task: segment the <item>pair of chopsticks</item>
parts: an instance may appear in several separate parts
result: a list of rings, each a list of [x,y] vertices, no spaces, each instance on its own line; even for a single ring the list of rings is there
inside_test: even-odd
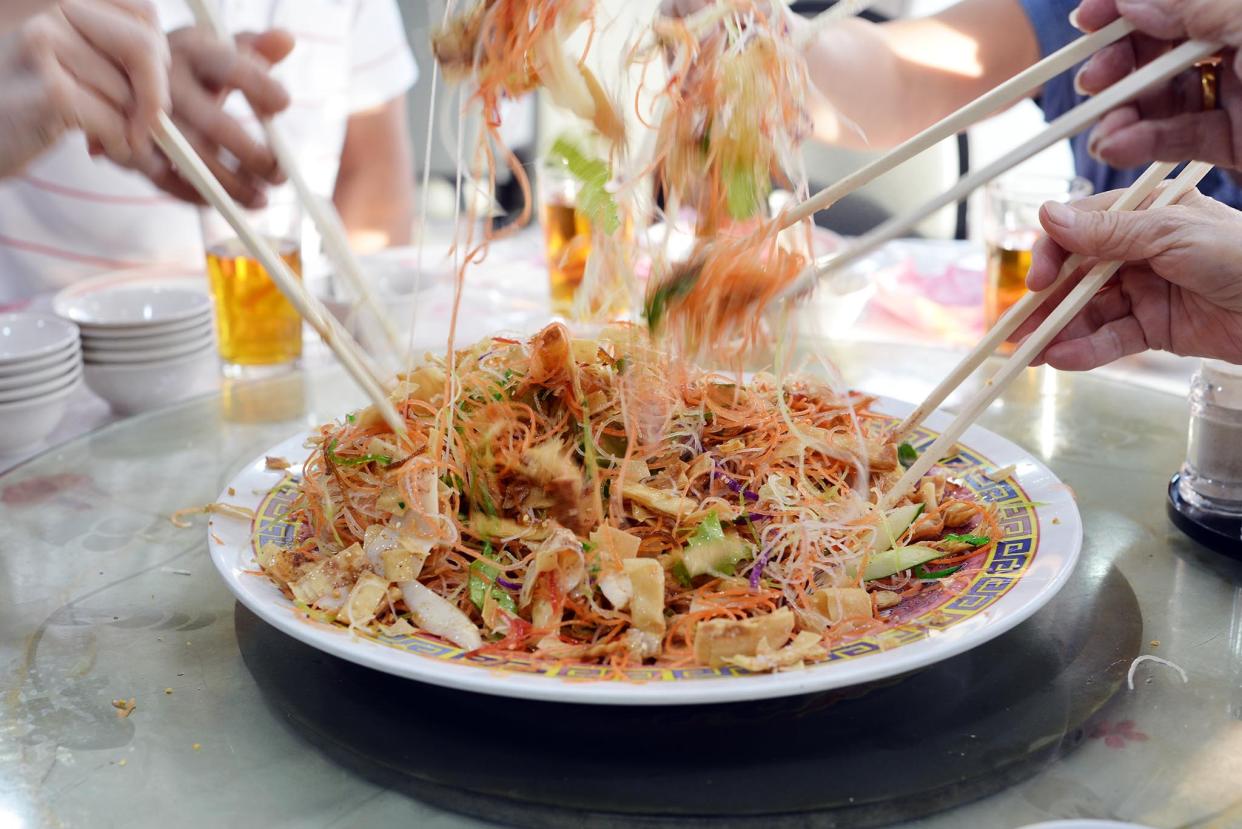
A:
[[[401,355],[401,349],[398,332],[385,309],[381,305],[365,279],[361,264],[351,247],[341,219],[333,208],[313,191],[300,166],[290,143],[274,121],[260,118],[260,122],[270,149],[292,184],[300,202],[320,234],[325,250],[340,274],[344,276],[359,300],[377,320],[394,355]],[[233,37],[206,0],[187,0],[198,26],[210,32],[223,44],[232,44]]]
[[[1105,261],[1095,265],[1036,329],[962,407],[954,419],[906,471],[901,478],[879,501],[879,509],[890,509],[937,463],[949,453],[966,430],[1008,386],[1087,304],[1125,263],[1121,261]],[[1083,257],[1071,256],[1063,265],[1054,284],[1045,291],[1030,294],[1013,307],[918,409],[897,428],[897,435],[905,435],[922,421],[956,385],[965,380],[992,352],[995,346],[1017,327],[1051,294],[1066,283],[1083,263]],[[1170,183],[1162,189],[1152,204],[1153,208],[1174,204],[1193,189],[1212,170],[1212,165],[1193,161]],[[1125,192],[1111,210],[1135,210],[1173,168],[1173,164],[1155,163]]]
[[[405,424],[388,398],[382,382],[363,354],[359,345],[336,321],[319,300],[312,295],[270,244],[250,223],[243,210],[230,196],[167,114],[162,113],[152,131],[155,142],[177,167],[179,172],[211,206],[220,212],[252,255],[259,261],[278,288],[332,350],[353,378],[366,393],[395,434],[405,434]]]
[[[936,211],[968,196],[971,192],[1058,141],[1079,133],[1112,109],[1125,104],[1151,86],[1167,80],[1220,50],[1220,44],[1189,40],[1049,124],[1047,128],[997,160],[962,177],[952,188],[910,211],[884,223],[858,239],[840,254],[821,264],[810,266],[777,299],[795,296],[813,287],[820,279],[862,259],[903,234]],[[1132,31],[1131,25],[1122,19],[1095,33],[1083,37],[959,110],[855,173],[816,194],[784,214],[779,220],[783,229],[805,219],[938,142],[1023,97],[1061,71]]]
[[[248,250],[259,262],[280,291],[330,348],[396,434],[405,434],[405,424],[388,397],[382,380],[357,343],[340,325],[317,298],[312,295],[265,238],[250,223],[243,210],[230,196],[167,114],[161,113],[152,133],[156,143],[205,201],[222,215]],[[299,196],[341,269],[357,282],[356,288],[364,298],[370,295],[339,221],[335,220],[311,190],[282,134],[268,122],[265,126],[272,149],[282,167],[294,183]],[[228,35],[203,0],[190,0],[199,24],[209,27],[219,38],[228,39]],[[387,316],[377,311],[376,316],[384,324]],[[391,342],[396,343],[395,331]]]
[[[809,266],[777,299],[803,294],[820,279],[871,254],[941,208],[960,200],[981,186],[1056,142],[1082,131],[1106,113],[1220,50],[1221,44],[1192,40],[1184,43],[1052,122],[1046,129],[992,163],[963,176],[954,187],[926,203],[879,226],[826,263]],[[880,158],[804,201],[777,219],[782,229],[795,225],[941,141],[1026,96],[1047,81],[1134,30],[1123,18],[1096,32],[1085,35],[895,148]],[[1125,263],[1100,261],[962,408],[959,414],[878,503],[880,509],[891,509],[954,445],[964,432],[1075,316]],[[1053,285],[1046,290],[1029,294],[1013,306],[954,370],[932,392],[894,431],[898,438],[909,433],[981,365],[1052,293],[1066,284],[1083,262],[1082,257],[1072,255],[1064,264]],[[1137,209],[1176,166],[1161,162],[1152,165],[1109,210]],[[1152,206],[1171,205],[1195,187],[1212,166],[1194,161],[1159,195]]]

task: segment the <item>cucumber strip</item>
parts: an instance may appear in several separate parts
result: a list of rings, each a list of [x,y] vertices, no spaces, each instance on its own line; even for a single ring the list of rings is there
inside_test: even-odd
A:
[[[946,555],[942,551],[920,545],[911,545],[890,549],[872,556],[863,573],[863,580],[867,581],[887,577],[923,564]]]

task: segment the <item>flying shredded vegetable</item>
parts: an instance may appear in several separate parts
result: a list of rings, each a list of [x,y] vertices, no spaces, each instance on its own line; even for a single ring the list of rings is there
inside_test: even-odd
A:
[[[529,340],[490,338],[448,360],[432,358],[403,377],[392,397],[408,426],[400,438],[370,409],[321,427],[313,438],[291,518],[299,528],[293,548],[266,545],[258,555],[262,569],[299,603],[324,617],[360,630],[400,631],[416,627],[472,651],[520,651],[541,659],[627,666],[636,664],[734,666],[750,670],[775,670],[822,658],[825,646],[884,625],[893,607],[927,590],[940,590],[957,565],[989,550],[998,532],[991,512],[941,472],[927,476],[917,493],[888,514],[879,514],[871,502],[901,472],[896,447],[865,395],[835,392],[822,381],[758,376],[742,384],[659,354],[635,326],[608,330],[597,340],[573,339],[563,326],[553,324]]]
[[[751,0],[729,0],[723,22],[702,33],[692,33],[685,20],[661,20],[655,28],[659,49],[674,56],[660,121],[654,166],[665,193],[668,213],[685,204],[695,209],[697,245],[688,260],[657,269],[647,291],[645,313],[652,332],[667,332],[675,345],[690,357],[734,358],[755,347],[763,333],[762,312],[769,302],[794,280],[808,261],[809,235],[796,245],[779,233],[779,224],[765,219],[773,179],[802,193],[806,189],[798,155],[799,145],[810,132],[809,83],[805,62],[780,14],[771,16]]]
[[[698,246],[689,259],[678,265],[668,274],[649,283],[645,303],[645,316],[652,333],[666,332],[680,352],[692,358],[712,358],[730,363],[758,345],[767,334],[762,310],[800,274],[808,259],[781,245],[773,225],[767,224],[744,236],[730,238],[722,236],[716,241]]]
[[[656,28],[658,48],[676,55],[663,95],[667,104],[657,130],[655,167],[670,206],[688,205],[695,207],[698,235],[707,239],[733,221],[744,221],[764,213],[773,178],[790,185],[798,178],[798,146],[811,132],[812,122],[807,104],[810,86],[805,61],[793,42],[782,18],[767,15],[753,0],[731,0],[732,14],[698,38],[683,20],[661,20]]]
[[[619,145],[625,138],[625,126],[607,92],[581,59],[573,59],[564,52],[563,43],[581,25],[593,25],[594,0],[472,0],[461,13],[449,19],[432,38],[433,51],[448,80],[460,83],[467,82],[473,87],[472,99],[481,107],[486,131],[478,147],[489,178],[489,192],[494,192],[497,167],[493,148],[500,147],[507,156],[506,161],[524,195],[524,208],[515,225],[521,226],[529,219],[531,202],[529,180],[522,166],[506,147],[500,135],[502,100],[518,98],[541,87],[548,92],[553,101],[589,123],[609,141]]]

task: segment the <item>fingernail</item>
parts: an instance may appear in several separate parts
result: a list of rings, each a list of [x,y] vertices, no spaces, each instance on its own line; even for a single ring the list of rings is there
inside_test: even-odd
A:
[[[1075,8],[1068,16],[1068,23],[1076,29],[1083,32],[1083,30],[1078,21],[1079,9]]]
[[[1075,211],[1071,208],[1059,202],[1049,202],[1044,205],[1044,210],[1049,221],[1053,223],[1067,228],[1075,223]]]
[[[1087,148],[1088,154],[1094,159],[1099,160],[1099,156],[1098,151],[1103,139],[1098,135],[1093,133],[1089,138]]]
[[[1073,89],[1078,95],[1087,96],[1090,94],[1083,86],[1081,80],[1083,74],[1083,70],[1078,71],[1073,78]]]

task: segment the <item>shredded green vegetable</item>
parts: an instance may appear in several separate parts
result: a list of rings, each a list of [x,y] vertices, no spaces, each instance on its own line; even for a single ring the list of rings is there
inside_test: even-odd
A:
[[[329,461],[337,465],[344,466],[358,466],[373,462],[388,465],[392,463],[392,457],[380,454],[372,454],[351,458],[342,457],[336,454],[335,450],[338,443],[334,438],[327,447],[326,451],[326,455]]]
[[[725,170],[723,176],[726,195],[726,204],[730,217],[738,221],[752,218],[760,213],[764,195],[763,190],[753,171],[743,163]]]
[[[991,539],[987,536],[968,534],[949,534],[944,537],[943,541],[950,543],[964,543],[976,547],[982,546],[990,543]]]
[[[616,202],[606,188],[611,176],[607,163],[600,159],[589,157],[575,144],[564,136],[556,140],[550,151],[550,158],[560,160],[569,172],[580,184],[577,206],[580,211],[609,234],[616,232],[620,226],[620,217]]]
[[[963,565],[958,565],[935,571],[927,571],[923,565],[919,565],[913,568],[912,572],[915,578],[922,579],[939,579],[944,578],[960,570]]]
[[[499,572],[499,568],[477,559],[469,566],[469,593],[471,601],[477,608],[482,609],[489,590],[496,601],[501,607],[512,613],[517,613],[516,603],[508,592],[495,583],[495,579]],[[495,558],[490,541],[485,541],[482,551],[482,555],[489,558]]]
[[[898,460],[904,468],[908,468],[916,462],[919,456],[917,451],[909,442],[903,442],[898,449]]]

